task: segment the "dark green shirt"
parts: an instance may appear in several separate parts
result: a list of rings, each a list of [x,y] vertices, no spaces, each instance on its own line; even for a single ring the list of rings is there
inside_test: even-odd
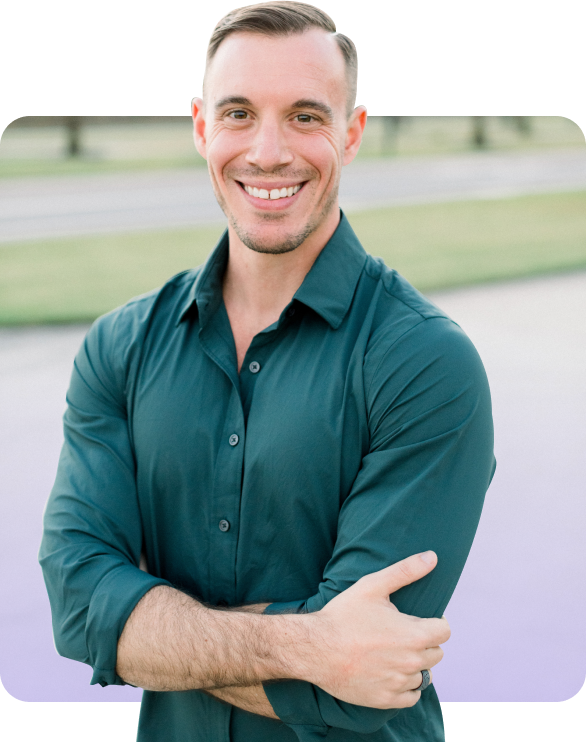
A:
[[[93,666],[93,684],[123,684],[115,672],[117,642],[128,617],[143,594],[156,585],[172,585],[214,605],[272,602],[267,612],[314,612],[361,577],[417,552],[432,549],[438,553],[439,565],[423,579],[392,595],[399,610],[422,617],[442,616],[464,566],[494,467],[490,393],[481,360],[462,330],[383,262],[366,254],[343,215],[340,224],[278,321],[254,337],[238,375],[235,347],[220,288],[229,250],[226,233],[203,267],[176,275],[164,286],[100,318],[91,328],[75,360],[64,421],[65,440],[54,487],[47,506],[40,556],[52,608],[55,641],[58,653]],[[139,742],[282,742],[298,740],[436,742],[443,739],[441,709],[432,684],[411,710],[378,710],[344,703],[305,681],[281,681],[264,686],[280,722],[253,715],[220,702],[199,691],[144,692],[139,725]],[[146,556],[148,573],[138,568],[142,550]]]

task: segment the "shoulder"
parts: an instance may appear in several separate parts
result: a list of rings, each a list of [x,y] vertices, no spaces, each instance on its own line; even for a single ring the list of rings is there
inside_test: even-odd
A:
[[[370,337],[364,360],[364,370],[367,389],[379,386],[392,377],[400,385],[415,384],[417,379],[432,383],[442,381],[450,387],[459,384],[467,385],[472,377],[485,384],[485,371],[475,347],[462,328],[439,307],[413,287],[407,280],[394,270],[388,268],[381,260],[368,256],[364,272],[378,284]]]
[[[123,305],[103,315],[96,320],[90,330],[90,334],[103,340],[109,339],[114,342],[123,342],[127,344],[131,344],[140,337],[163,315],[167,321],[174,322],[178,320],[187,301],[194,282],[202,268],[201,267],[184,271],[172,277],[162,286],[131,299]]]
[[[405,327],[414,325],[426,319],[447,316],[441,309],[419,291],[395,270],[386,266],[382,259],[367,255],[364,270],[365,275],[377,284],[377,310],[374,321],[375,327],[383,327],[387,332],[400,323],[406,323]]]
[[[164,325],[176,324],[189,298],[189,294],[201,268],[201,267],[184,271],[170,278],[163,286],[131,299],[123,305],[99,317],[90,328],[76,359],[77,364],[89,363],[96,368],[100,368],[105,375],[114,378],[122,384],[129,365],[140,352],[150,333],[154,330],[164,330]]]

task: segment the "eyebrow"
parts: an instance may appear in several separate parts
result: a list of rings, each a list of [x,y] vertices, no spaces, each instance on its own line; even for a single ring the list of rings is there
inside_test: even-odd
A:
[[[310,109],[321,112],[325,116],[329,118],[333,118],[333,112],[331,108],[325,104],[319,101],[311,99],[300,99],[294,103],[292,107],[297,108]]]
[[[233,96],[227,96],[219,100],[215,105],[215,109],[218,110],[222,108],[227,105],[243,105],[252,106],[250,100],[245,97],[232,95]]]
[[[318,111],[328,118],[333,118],[333,112],[331,108],[324,103],[313,99],[299,99],[292,106],[292,108],[296,108],[309,109]],[[251,101],[247,98],[242,96],[232,95],[220,99],[215,105],[215,109],[219,110],[228,105],[235,105],[252,106]]]

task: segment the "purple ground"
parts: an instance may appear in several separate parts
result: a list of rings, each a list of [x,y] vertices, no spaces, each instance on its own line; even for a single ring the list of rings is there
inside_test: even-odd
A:
[[[484,360],[493,394],[498,466],[468,563],[446,615],[453,629],[444,660],[435,671],[435,683],[442,701],[563,701],[578,692],[586,675],[586,635],[583,629],[586,609],[586,384],[586,272],[450,292],[432,297],[468,332]],[[36,558],[40,540],[42,511],[54,477],[61,440],[61,417],[71,361],[86,328],[78,327],[0,330],[0,648],[0,677],[5,688],[16,698],[28,701],[138,701],[142,691],[130,688],[89,686],[89,667],[58,657],[53,647],[48,600]]]

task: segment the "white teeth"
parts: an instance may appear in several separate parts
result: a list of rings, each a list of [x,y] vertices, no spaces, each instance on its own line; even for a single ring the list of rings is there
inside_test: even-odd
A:
[[[291,187],[284,187],[280,189],[272,189],[270,192],[266,189],[260,189],[246,185],[244,185],[244,188],[248,194],[256,198],[276,200],[280,198],[290,197],[298,192],[301,188],[301,184]]]

